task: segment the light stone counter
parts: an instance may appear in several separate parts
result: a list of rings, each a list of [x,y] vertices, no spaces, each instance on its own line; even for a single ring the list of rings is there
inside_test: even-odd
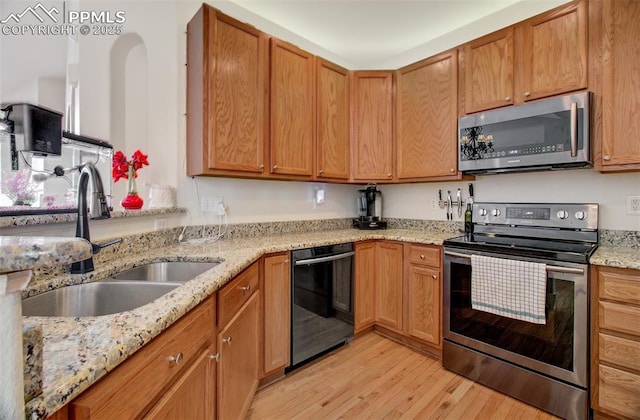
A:
[[[166,246],[143,252],[127,252],[125,256],[100,264],[94,272],[80,275],[62,274],[33,282],[25,292],[25,296],[67,285],[95,281],[141,264],[157,261],[219,261],[218,265],[153,302],[134,310],[106,316],[79,318],[24,317],[24,325],[41,325],[44,333],[44,373],[43,394],[27,403],[27,413],[31,419],[43,418],[55,412],[111,370],[248,266],[265,254],[322,245],[378,239],[441,245],[445,239],[461,235],[448,230],[411,228],[370,231],[348,229],[247,237],[243,238],[185,243]],[[640,268],[640,249],[601,247],[591,259],[594,264]]]
[[[69,237],[32,237],[10,236],[0,236],[0,273],[12,272],[44,267],[51,267],[68,264],[91,257],[91,245],[85,239]]]
[[[600,246],[593,255],[590,260],[590,264],[605,266],[624,268],[640,269],[640,249],[624,247],[608,246]]]
[[[55,412],[161,332],[183,315],[264,254],[322,245],[373,239],[382,239],[440,245],[445,239],[458,235],[439,231],[392,229],[381,231],[363,231],[349,229],[222,240],[215,242],[186,243],[173,245],[114,260],[89,275],[63,275],[49,279],[47,285],[35,283],[31,289],[51,289],[65,285],[97,280],[134,266],[154,261],[220,261],[220,264],[151,303],[131,311],[98,317],[66,318],[24,317],[24,325],[42,325],[44,337],[44,370],[43,393],[27,404],[28,417],[34,419],[43,418]]]

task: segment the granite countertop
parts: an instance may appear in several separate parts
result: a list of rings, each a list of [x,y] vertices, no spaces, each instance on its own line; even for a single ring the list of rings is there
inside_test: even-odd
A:
[[[378,239],[441,245],[444,240],[460,234],[437,230],[397,229],[366,231],[345,229],[230,239],[197,241],[172,245],[116,259],[99,267],[89,275],[63,275],[47,279],[46,284],[32,283],[24,293],[28,295],[67,285],[97,280],[144,263],[159,261],[193,261],[220,262],[218,265],[153,302],[131,311],[96,317],[69,318],[24,317],[24,326],[41,325],[44,333],[44,373],[43,394],[35,398],[26,405],[31,419],[43,418],[55,412],[161,332],[252,263],[265,254],[322,245]],[[592,258],[593,264],[621,267],[640,268],[640,249],[604,246],[599,248]],[[5,241],[1,241],[0,250],[4,251]],[[60,256],[48,256],[52,262]],[[66,242],[76,242],[71,238],[64,238]],[[37,241],[41,238],[29,238]]]
[[[614,246],[599,246],[596,251],[592,256],[590,260],[591,264],[596,265],[614,267],[636,269],[640,269],[640,249]]]
[[[80,238],[58,237],[31,237],[9,236],[0,236],[0,273],[12,272],[44,267],[51,267],[68,264],[91,257],[91,246],[88,241]]]
[[[43,394],[27,403],[27,411],[31,419],[43,418],[55,412],[161,332],[183,315],[264,254],[322,245],[373,239],[382,239],[440,245],[444,240],[457,234],[435,231],[392,229],[381,231],[362,231],[347,229],[341,230],[303,233],[178,244],[152,250],[142,254],[115,260],[107,267],[99,268],[90,280],[97,280],[133,266],[155,261],[219,261],[218,265],[153,302],[131,311],[96,317],[70,318],[24,317],[24,325],[42,325],[44,337],[44,363]],[[56,288],[56,281],[61,285],[86,281],[87,276],[67,274],[50,280],[47,288]],[[36,289],[43,285],[34,284]]]

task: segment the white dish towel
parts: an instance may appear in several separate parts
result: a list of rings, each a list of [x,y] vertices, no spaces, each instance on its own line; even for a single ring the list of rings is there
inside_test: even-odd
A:
[[[473,309],[537,324],[546,324],[545,310],[546,288],[546,264],[515,260],[472,255],[471,260],[472,271],[471,286],[471,301]]]

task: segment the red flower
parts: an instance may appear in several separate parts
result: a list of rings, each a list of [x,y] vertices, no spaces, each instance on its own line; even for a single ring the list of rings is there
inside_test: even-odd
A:
[[[112,164],[112,177],[116,183],[121,178],[128,179],[129,166],[133,167],[134,176],[137,178],[137,170],[149,164],[147,155],[143,154],[140,150],[136,150],[129,162],[121,151],[116,151],[113,157]]]

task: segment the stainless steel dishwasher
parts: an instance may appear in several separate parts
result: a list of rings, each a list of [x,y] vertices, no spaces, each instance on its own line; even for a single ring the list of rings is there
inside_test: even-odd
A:
[[[352,243],[345,243],[295,250],[291,253],[293,265],[292,275],[291,324],[291,362],[289,371],[333,349],[346,343],[353,338],[354,331],[353,320],[353,260],[354,252]]]

